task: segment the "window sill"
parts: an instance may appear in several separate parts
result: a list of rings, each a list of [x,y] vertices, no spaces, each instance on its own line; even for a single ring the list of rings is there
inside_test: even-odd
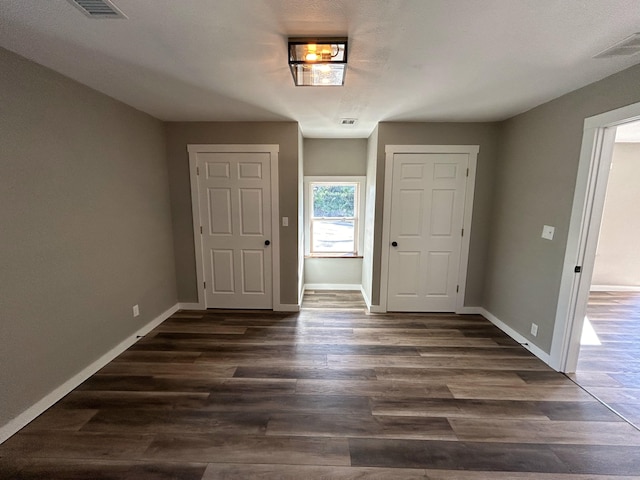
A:
[[[362,255],[354,254],[332,254],[325,253],[321,254],[309,254],[305,255],[304,259],[309,258],[363,258],[363,256]]]

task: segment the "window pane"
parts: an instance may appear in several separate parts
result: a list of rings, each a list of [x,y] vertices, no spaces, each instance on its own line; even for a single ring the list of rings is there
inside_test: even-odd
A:
[[[311,249],[314,253],[324,252],[341,253],[350,253],[355,252],[355,243],[354,226],[355,222],[352,220],[313,220],[311,226],[313,230],[312,234],[313,242]]]
[[[313,200],[313,217],[355,217],[355,199],[356,185],[332,185],[312,184]]]

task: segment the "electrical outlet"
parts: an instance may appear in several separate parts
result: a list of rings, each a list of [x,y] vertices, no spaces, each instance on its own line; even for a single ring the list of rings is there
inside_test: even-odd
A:
[[[139,306],[138,304],[137,304],[133,306],[133,317],[136,317],[140,315]]]
[[[537,336],[538,330],[538,325],[534,323],[532,323],[531,326],[531,333],[533,336]]]

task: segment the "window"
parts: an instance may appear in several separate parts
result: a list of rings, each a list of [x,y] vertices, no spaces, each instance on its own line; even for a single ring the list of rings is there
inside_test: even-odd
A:
[[[306,177],[305,184],[307,204],[305,254],[315,256],[326,256],[357,255],[361,252],[362,238],[360,224],[360,218],[363,205],[363,193],[364,177]]]

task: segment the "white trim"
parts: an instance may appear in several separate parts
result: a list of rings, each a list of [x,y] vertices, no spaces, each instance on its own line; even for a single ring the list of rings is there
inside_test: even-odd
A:
[[[361,291],[363,287],[359,284],[342,284],[320,283],[315,284],[305,284],[305,290],[330,290],[353,291]]]
[[[367,295],[365,291],[364,286],[361,286],[361,291],[365,303],[366,309],[368,313],[386,313],[386,311],[382,309],[379,305],[372,305],[370,299]]]
[[[202,250],[202,240],[200,230],[200,214],[199,189],[197,171],[197,151],[191,151],[192,145],[188,145],[187,149],[189,153],[189,159],[190,181],[192,212],[192,218],[194,241],[195,253],[197,300],[197,309],[204,310],[207,308],[206,304],[204,286],[204,268]]]
[[[304,252],[305,256],[311,256],[310,250],[311,242],[310,217],[311,219],[311,192],[309,187],[311,183],[354,183],[358,184],[357,212],[356,213],[356,226],[358,238],[355,252],[357,256],[361,256],[364,248],[364,222],[366,195],[366,176],[303,176],[304,204]],[[321,252],[317,255],[324,255]]]
[[[611,285],[590,285],[590,291],[595,292],[640,292],[640,286]]]
[[[386,308],[384,308],[379,305],[370,305],[368,308],[369,312],[372,313],[387,313],[386,310]]]
[[[465,234],[462,238],[461,244],[460,259],[457,283],[459,287],[456,297],[455,313],[463,313],[468,265],[475,184],[477,165],[477,158],[479,151],[479,145],[385,145],[385,168],[383,214],[382,251],[380,285],[380,308],[382,312],[387,312],[388,280],[388,267],[390,246],[390,223],[393,168],[394,155],[398,153],[460,153],[468,155],[468,162],[469,174],[466,180],[464,198],[463,227]]]
[[[203,310],[200,305],[199,303],[178,303],[178,306],[179,310]]]
[[[298,305],[302,305],[303,300],[305,291],[306,289],[306,284],[303,283],[299,293],[298,304]]]
[[[367,294],[363,285],[360,285],[360,290],[363,297],[363,299],[368,310],[370,310],[371,304],[371,302]]]
[[[532,353],[546,364],[550,366],[550,355],[535,345],[531,343],[531,341],[521,335],[484,308],[480,307],[478,312],[510,337]]]
[[[616,126],[640,119],[640,103],[631,105],[590,117],[585,119],[579,163],[560,286],[551,349],[550,364],[554,369],[564,372],[571,372],[575,370],[580,346],[580,337],[592,276],[598,237],[615,135]],[[582,266],[582,272],[577,274],[574,271],[575,266]]]
[[[299,312],[300,310],[300,305],[296,304],[280,304],[279,303],[278,308],[274,308],[273,310],[279,312]]]
[[[272,310],[282,311],[283,306],[280,302],[280,238],[279,207],[279,168],[278,164],[279,144],[188,144],[191,191],[192,213],[196,267],[198,299],[198,309],[204,310],[208,307],[204,287],[204,267],[202,249],[202,238],[200,232],[200,221],[199,186],[197,172],[197,153],[253,152],[270,154],[271,168],[271,225],[272,231],[271,235],[272,269]]]
[[[469,171],[467,178],[465,190],[465,201],[463,217],[463,230],[465,233],[462,237],[459,265],[458,280],[459,290],[456,299],[456,313],[462,313],[465,307],[464,303],[466,290],[468,265],[469,257],[472,220],[474,201],[476,173],[477,167],[477,158],[479,151],[479,146],[471,146],[468,150],[469,155],[467,167]]]
[[[155,318],[107,352],[56,388],[30,407],[1,427],[0,428],[0,444],[8,439],[65,396],[131,346],[137,342],[140,337],[144,336],[180,309],[178,303]]]
[[[383,227],[381,251],[381,265],[380,284],[378,313],[383,313],[387,311],[388,284],[389,266],[389,257],[390,251],[389,247],[390,239],[390,222],[391,208],[393,161],[393,154],[387,151],[385,159],[384,193],[383,202],[383,214],[382,221]],[[373,305],[370,310],[374,313]]]
[[[464,306],[460,310],[456,311],[456,314],[463,315],[483,315],[484,309],[481,307]]]

